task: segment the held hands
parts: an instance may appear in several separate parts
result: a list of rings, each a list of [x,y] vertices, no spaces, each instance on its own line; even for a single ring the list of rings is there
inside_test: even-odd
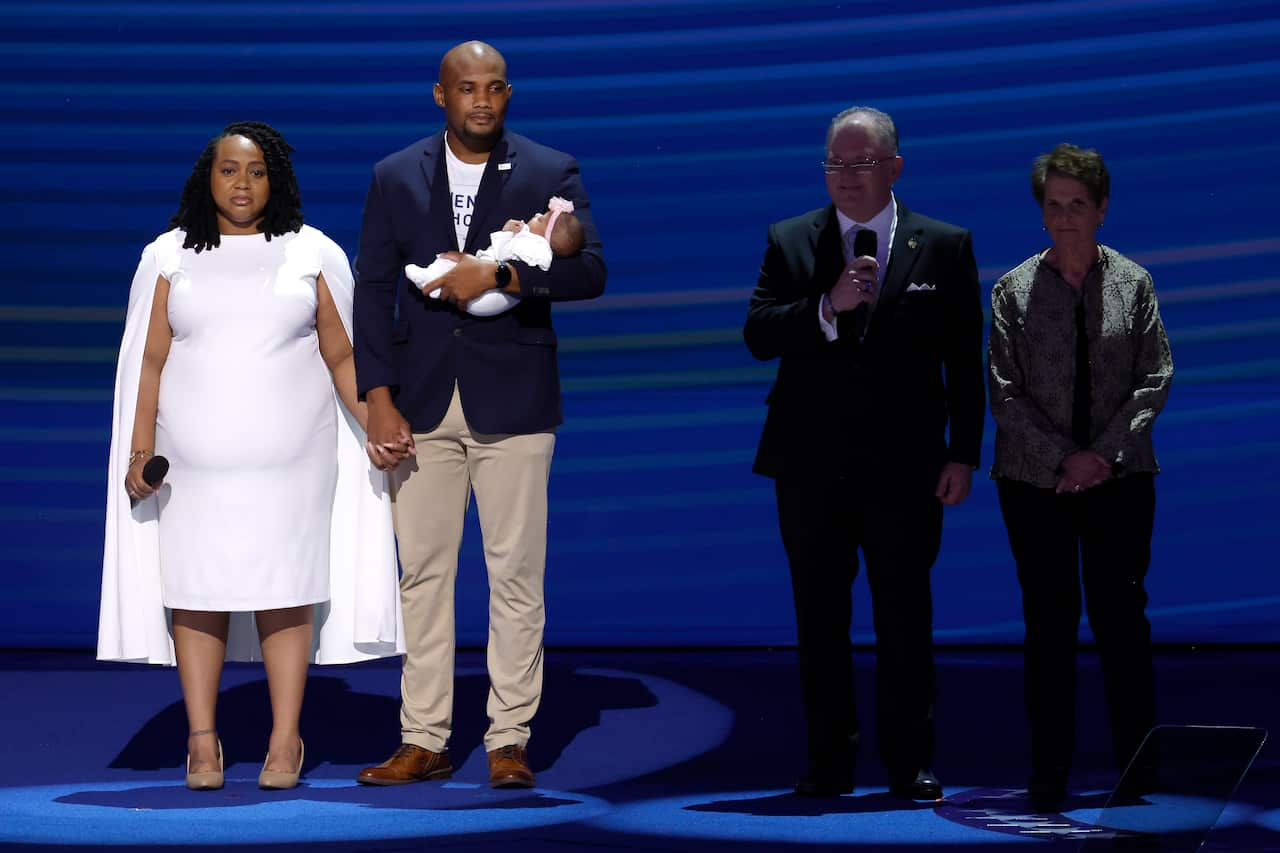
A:
[[[368,405],[366,450],[372,464],[380,470],[388,471],[394,468],[403,460],[417,453],[413,437],[408,423],[391,401],[387,399],[380,402],[371,400]]]
[[[361,429],[368,433],[368,402],[360,401],[355,404],[355,408],[352,412],[358,423]]]
[[[1068,455],[1061,464],[1062,474],[1054,490],[1060,494],[1068,492],[1077,493],[1104,482],[1111,477],[1112,471],[1110,463],[1099,454],[1091,450],[1081,450]]]
[[[953,506],[960,504],[967,498],[971,487],[972,469],[969,465],[957,462],[948,462],[943,466],[935,491],[935,496],[939,498],[944,505]]]
[[[494,262],[481,260],[471,255],[450,251],[437,256],[456,262],[456,266],[435,282],[439,288],[439,298],[457,304],[460,309],[465,309],[467,303],[496,286],[495,277],[496,266]]]
[[[873,256],[861,256],[846,265],[837,282],[829,292],[828,299],[833,310],[837,313],[853,310],[860,305],[874,302],[878,285],[877,281],[878,263]]]

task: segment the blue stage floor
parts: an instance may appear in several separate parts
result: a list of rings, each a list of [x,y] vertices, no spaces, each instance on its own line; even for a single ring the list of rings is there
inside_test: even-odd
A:
[[[365,788],[352,781],[359,767],[382,760],[398,741],[398,665],[392,662],[313,670],[302,724],[308,752],[303,786],[289,792],[263,792],[255,784],[267,742],[268,708],[262,669],[252,664],[227,666],[218,722],[227,760],[227,786],[219,792],[188,792],[182,783],[185,720],[174,670],[95,663],[87,653],[0,653],[0,847],[260,848],[301,845],[310,850],[488,850],[517,843],[520,852],[608,850],[956,850],[1074,848],[1077,831],[1091,825],[1115,781],[1095,657],[1082,655],[1075,795],[1061,820],[1029,817],[1021,796],[1027,755],[1018,651],[940,651],[937,767],[949,797],[937,806],[907,803],[890,797],[874,749],[871,655],[859,653],[859,690],[866,710],[858,787],[853,796],[811,801],[789,795],[804,753],[793,653],[789,651],[552,651],[548,653],[546,692],[529,748],[540,786],[532,791],[493,791],[487,786],[482,741],[486,684],[481,653],[460,653],[451,782]],[[1274,650],[1163,651],[1157,659],[1162,723],[1280,727]],[[1280,763],[1268,745],[1205,845],[1213,851],[1280,851]]]

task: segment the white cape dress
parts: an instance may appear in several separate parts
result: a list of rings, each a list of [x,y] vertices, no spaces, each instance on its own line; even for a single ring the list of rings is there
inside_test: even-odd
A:
[[[162,255],[181,247],[181,232],[169,232],[145,248],[132,282],[116,376],[108,475],[107,504],[97,656],[101,660],[176,665],[169,612],[162,602],[161,566],[157,501],[151,497],[131,508],[123,483],[128,464],[143,353]],[[336,448],[338,470],[330,533],[330,601],[315,605],[313,663],[343,664],[404,653],[405,642],[398,587],[398,568],[386,474],[373,467],[365,452],[365,433],[334,392],[339,442]],[[304,226],[307,237],[321,242],[323,274],[350,339],[352,328],[353,281],[346,256],[336,244],[317,230]],[[231,613],[226,659],[238,661],[260,660],[261,652],[253,613]]]

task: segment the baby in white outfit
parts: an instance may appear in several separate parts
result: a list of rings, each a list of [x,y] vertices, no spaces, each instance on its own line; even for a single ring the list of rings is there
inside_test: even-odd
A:
[[[553,258],[574,255],[581,251],[584,243],[584,232],[580,221],[572,215],[573,203],[560,197],[551,197],[546,211],[535,216],[527,223],[510,219],[500,231],[491,233],[490,247],[477,251],[475,258],[491,261],[520,261],[547,271]],[[404,269],[409,280],[433,298],[439,298],[440,288],[429,289],[432,283],[456,266],[456,261],[438,257],[426,267],[409,264]],[[476,316],[492,316],[505,312],[519,302],[519,296],[491,288],[467,303],[466,312]]]

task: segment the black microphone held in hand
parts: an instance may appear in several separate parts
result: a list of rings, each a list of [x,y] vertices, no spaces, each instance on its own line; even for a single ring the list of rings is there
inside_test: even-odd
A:
[[[855,235],[853,250],[855,257],[869,256],[873,258],[877,257],[877,234],[874,230],[868,229],[859,229]]]
[[[847,320],[841,315],[841,326],[847,327],[851,336],[857,340],[861,341],[865,334],[871,308],[867,302],[857,306],[848,316]],[[869,229],[859,229],[854,237],[853,250],[855,257],[869,256],[875,259],[877,252],[878,244],[876,231]],[[839,326],[841,336],[845,330]]]
[[[170,464],[166,457],[157,455],[152,457],[144,464],[141,474],[144,482],[153,487],[160,483],[167,474]],[[138,499],[131,499],[131,507],[138,505]]]
[[[170,464],[166,457],[157,455],[148,460],[145,464],[142,470],[142,478],[148,485],[154,487],[165,477],[169,469]]]

